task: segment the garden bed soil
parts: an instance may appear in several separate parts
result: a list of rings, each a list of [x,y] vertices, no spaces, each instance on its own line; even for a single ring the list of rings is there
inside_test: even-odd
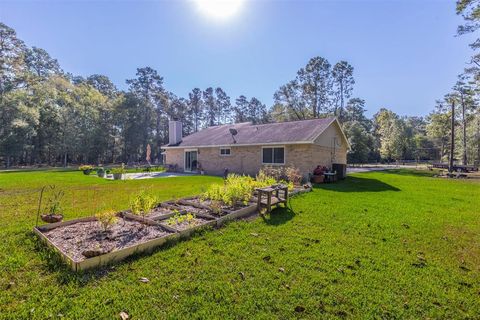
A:
[[[210,215],[212,210],[207,208],[200,208],[196,206],[188,204],[183,204],[179,202],[167,202],[162,204],[162,206],[166,206],[164,207],[171,210],[176,210],[182,213],[192,213],[196,215],[200,214],[201,215]]]
[[[173,210],[160,206],[155,208],[146,215],[146,218],[153,220],[162,220],[170,217],[176,214],[175,213]]]
[[[195,206],[201,208],[206,208],[210,211],[210,215],[215,217],[219,217],[224,216],[231,213],[231,212],[239,210],[249,206],[255,203],[254,198],[246,205],[239,203],[234,209],[234,207],[223,204],[220,205],[221,212],[215,212],[211,207],[216,205],[214,205],[214,201],[207,199],[204,200],[199,197],[191,197],[193,198],[188,198],[180,200],[179,203],[182,203],[186,205]]]
[[[160,225],[144,223],[129,219],[120,218],[106,233],[102,228],[99,222],[94,219],[90,221],[82,221],[66,225],[61,225],[55,228],[45,231],[41,231],[47,239],[61,251],[75,262],[80,262],[88,258],[98,255],[116,251],[155,239],[165,237],[172,233]]]
[[[195,216],[197,217],[193,218],[190,222],[184,221],[178,224],[174,223],[175,224],[170,224],[165,220],[159,223],[161,223],[161,224],[174,229],[180,232],[191,229],[195,229],[198,227],[211,224],[211,225],[215,224],[213,219],[209,219],[204,217]]]

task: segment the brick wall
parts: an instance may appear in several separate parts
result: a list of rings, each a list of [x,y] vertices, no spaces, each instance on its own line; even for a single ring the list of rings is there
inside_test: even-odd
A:
[[[218,175],[222,175],[225,167],[231,172],[242,173],[254,175],[259,171],[262,166],[262,150],[261,146],[234,147],[231,147],[231,155],[227,156],[220,156],[220,147],[198,148],[198,160],[207,174]],[[314,144],[285,145],[285,150],[286,166],[296,166],[306,176],[318,165],[324,165],[330,167],[332,163],[332,148]],[[184,165],[184,149],[167,149],[166,156],[166,160],[168,164],[177,164],[180,171],[183,171]],[[346,148],[345,146],[336,148],[336,163],[346,163]]]

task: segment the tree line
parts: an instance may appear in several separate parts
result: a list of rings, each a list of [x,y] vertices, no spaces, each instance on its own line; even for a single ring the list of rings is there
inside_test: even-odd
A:
[[[475,53],[472,60],[451,91],[438,101],[427,117],[401,116],[386,108],[382,108],[370,118],[366,116],[366,101],[352,95],[355,83],[353,67],[346,61],[340,61],[332,65],[326,58],[314,57],[303,67],[299,69],[294,79],[281,86],[274,94],[274,105],[269,108],[255,97],[239,96],[233,101],[221,87],[195,88],[185,97],[180,97],[164,88],[164,78],[155,70],[149,67],[138,68],[135,78],[126,80],[128,90],[118,90],[107,76],[95,74],[84,78],[63,71],[58,61],[41,48],[27,46],[10,26],[0,23],[0,159],[7,167],[12,165],[88,163],[137,162],[145,158],[147,145],[151,146],[153,162],[161,159],[161,145],[168,143],[168,120],[179,120],[183,121],[183,134],[187,135],[209,126],[250,121],[256,123],[280,122],[334,116],[339,119],[352,147],[347,156],[350,163],[405,160],[425,160],[448,161],[451,144],[452,105],[456,135],[454,139],[454,158],[463,163],[478,164],[480,160],[480,110],[479,106],[480,70],[479,39],[471,45]],[[458,34],[475,32],[479,25],[479,4],[474,0],[462,0],[457,2],[457,13],[464,16],[466,24],[458,28]]]
[[[242,95],[233,102],[222,88],[193,89],[186,98],[177,96],[164,87],[164,79],[157,71],[149,67],[138,68],[135,78],[126,80],[128,90],[119,91],[107,76],[95,74],[84,78],[63,71],[58,61],[41,48],[27,46],[16,34],[15,30],[0,22],[0,159],[6,166],[15,165],[44,164],[53,165],[75,163],[135,162],[145,159],[146,148],[150,143],[153,159],[160,159],[162,145],[168,142],[168,120],[182,120],[184,136],[206,127],[226,123],[250,121],[260,124],[267,121],[267,106],[254,97],[250,98]]]

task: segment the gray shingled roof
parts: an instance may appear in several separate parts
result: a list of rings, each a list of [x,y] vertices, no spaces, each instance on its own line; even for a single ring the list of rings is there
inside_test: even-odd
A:
[[[283,143],[306,142],[311,142],[325,130],[336,118],[331,117],[327,118],[296,121],[256,125],[249,122],[243,123],[222,125],[209,127],[191,135],[184,137],[180,143],[176,145],[167,145],[167,147],[188,147],[211,146],[245,145],[256,144]],[[238,133],[235,137],[236,142],[235,144],[229,131],[230,127],[236,129]]]

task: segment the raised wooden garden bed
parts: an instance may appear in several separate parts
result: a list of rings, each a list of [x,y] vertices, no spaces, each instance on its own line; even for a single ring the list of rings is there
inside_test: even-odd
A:
[[[209,199],[204,200],[199,197],[190,197],[188,198],[181,199],[176,202],[189,206],[188,205],[195,207],[202,208],[208,210],[208,214],[216,219],[218,228],[222,225],[227,221],[237,219],[246,216],[250,215],[256,211],[257,207],[254,199],[246,205],[242,204],[238,204],[234,209],[232,206],[222,205],[220,207],[220,211],[213,210],[212,206],[213,202]]]
[[[152,210],[144,217],[133,215],[128,211],[118,212],[118,221],[105,231],[95,217],[90,217],[55,223],[34,227],[34,231],[42,241],[59,253],[62,259],[75,271],[79,271],[97,267],[120,261],[133,254],[151,251],[169,241],[174,241],[181,237],[189,237],[194,231],[208,226],[219,227],[228,221],[251,215],[257,211],[257,205],[255,197],[246,205],[240,205],[235,208],[223,206],[220,212],[215,213],[211,206],[212,202],[195,197],[191,197],[173,201],[167,201]],[[193,214],[193,218],[177,224],[173,223],[167,223],[168,219],[176,215],[184,215],[188,213]],[[297,188],[291,194],[307,192],[312,188]]]
[[[179,236],[176,232],[150,220],[139,221],[124,215],[109,231],[104,232],[95,217],[89,217],[35,227],[34,231],[42,241],[59,253],[63,260],[75,271],[79,271],[97,267],[122,260],[131,255],[138,253],[149,251],[163,244],[168,240],[172,240]]]

